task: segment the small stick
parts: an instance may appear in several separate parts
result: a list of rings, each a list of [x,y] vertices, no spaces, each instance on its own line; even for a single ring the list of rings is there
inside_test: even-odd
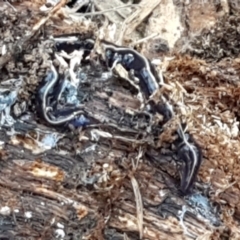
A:
[[[154,33],[144,38],[138,40],[132,43],[131,44],[130,46],[132,47],[138,44],[146,41],[150,39],[152,39],[160,35],[158,33]]]

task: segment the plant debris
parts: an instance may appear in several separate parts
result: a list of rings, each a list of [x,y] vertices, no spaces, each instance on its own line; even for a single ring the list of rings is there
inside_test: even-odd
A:
[[[240,217],[239,182],[239,158],[240,154],[239,133],[239,16],[238,5],[230,1],[210,1],[209,7],[204,3],[169,1],[153,1],[150,5],[144,0],[133,4],[115,0],[114,7],[105,1],[2,1],[1,8],[0,67],[1,71],[0,84],[0,153],[1,157],[0,192],[0,239],[186,239],[240,239],[238,224]],[[163,125],[163,116],[144,107],[149,103],[142,93],[138,80],[127,74],[125,69],[118,65],[111,72],[100,57],[101,51],[99,43],[101,39],[126,46],[132,46],[151,61],[156,68],[161,88],[152,95],[150,101],[166,101],[173,107],[174,116]],[[59,94],[58,111],[52,118],[56,118],[71,105],[84,103],[84,112],[88,118],[97,120],[88,126],[52,126],[39,115],[39,106],[38,92],[51,68],[51,62],[57,69],[59,76],[66,79]],[[177,137],[176,131],[180,120],[186,123],[190,134],[201,148],[203,157],[199,172],[191,192],[184,197],[179,190],[181,180],[173,144]],[[80,42],[85,39],[95,39],[94,51],[87,57],[80,50],[72,54],[61,51],[62,42],[55,37],[70,34]],[[51,97],[58,89],[48,93],[51,108],[57,100]],[[204,8],[204,17],[202,21],[201,12]],[[206,26],[209,18],[212,26]],[[199,26],[193,19],[199,19]]]

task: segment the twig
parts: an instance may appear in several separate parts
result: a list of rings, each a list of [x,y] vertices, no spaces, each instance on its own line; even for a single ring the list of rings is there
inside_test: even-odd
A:
[[[159,36],[159,33],[154,33],[144,38],[138,40],[132,43],[131,44],[130,46],[132,47],[140,43],[144,42],[148,40],[156,37]]]
[[[7,0],[5,1],[7,5],[11,7],[13,10],[13,11],[17,12],[16,8],[14,8],[14,6],[7,1],[9,0]]]
[[[142,239],[143,235],[143,206],[142,199],[138,183],[134,177],[132,175],[131,177],[131,181],[135,197],[137,213],[137,220],[139,231],[139,239]]]

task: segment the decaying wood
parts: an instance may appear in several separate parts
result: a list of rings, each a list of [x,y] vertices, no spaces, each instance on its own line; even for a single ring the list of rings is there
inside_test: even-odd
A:
[[[3,67],[12,59],[17,55],[21,55],[22,51],[26,49],[30,43],[30,41],[33,41],[33,38],[38,36],[37,34],[40,29],[49,19],[50,18],[57,13],[58,10],[66,4],[67,0],[62,0],[55,6],[54,6],[46,17],[41,18],[39,22],[38,22],[32,27],[32,31],[26,36],[23,37],[19,39],[11,50],[0,57],[0,69]]]
[[[238,6],[231,1],[209,1],[210,9],[206,10],[206,19],[212,18],[212,28],[207,27],[205,20],[201,24],[201,14],[194,10],[194,2],[181,1],[182,11],[176,11],[177,1],[160,1],[142,1],[140,5],[148,3],[150,8],[138,8],[139,19],[127,9],[103,13],[114,23],[121,24],[126,18],[128,33],[136,31],[136,27],[155,9],[148,21],[150,26],[144,33],[144,37],[150,37],[158,29],[157,24],[166,22],[166,26],[170,26],[172,19],[164,19],[164,9],[169,8],[184,29],[183,32],[189,31],[184,37],[180,34],[169,45],[171,54],[167,58],[157,51],[150,53],[147,57],[162,58],[159,64],[164,76],[164,86],[155,97],[163,93],[168,94],[171,102],[175,107],[175,117],[161,129],[161,116],[152,116],[141,110],[141,99],[137,97],[138,92],[133,83],[115,77],[103,82],[89,75],[89,82],[80,90],[89,97],[85,110],[100,122],[87,128],[71,131],[64,129],[53,129],[37,117],[34,99],[37,87],[49,67],[48,63],[53,51],[50,36],[56,33],[67,33],[81,30],[85,33],[94,32],[91,21],[64,7],[66,1],[62,1],[47,12],[37,12],[43,1],[35,3],[12,1],[15,8],[2,6],[0,47],[3,53],[6,46],[7,53],[0,58],[1,74],[1,81],[22,76],[24,83],[20,90],[18,103],[24,103],[31,114],[29,122],[17,121],[14,127],[15,131],[5,127],[0,129],[0,238],[11,239],[175,239],[240,239],[239,158],[240,153],[239,134],[239,62],[239,19]],[[179,176],[170,143],[174,140],[174,132],[179,116],[187,121],[190,132],[202,148],[204,159],[192,194],[183,197],[178,190]],[[125,5],[123,3],[115,2],[95,1],[101,11]],[[57,137],[57,145],[53,148],[42,141],[46,137]],[[183,54],[173,54],[178,37],[185,42],[178,47]],[[16,41],[24,51],[15,52]],[[147,52],[147,44],[153,43],[154,39],[143,45],[143,51]],[[164,34],[165,41],[171,42],[170,34]],[[202,5],[198,2],[199,9],[207,8],[208,4]],[[202,27],[206,27],[198,37],[196,32],[201,31]],[[124,41],[131,37],[127,35],[122,36]],[[93,66],[89,71],[93,74],[95,70]],[[216,15],[212,13],[216,4]],[[199,19],[199,26],[193,19]],[[177,13],[182,14],[181,18],[177,18]],[[158,37],[163,29],[159,28]],[[131,39],[133,43],[140,39]]]
[[[131,15],[126,19],[123,26],[126,30],[122,32],[127,35],[131,34],[133,30],[135,30],[138,25],[154,10],[161,2],[161,0],[155,0],[150,2],[146,0],[144,0],[139,4],[140,8],[138,9]]]
[[[112,11],[107,12],[104,14],[110,21],[110,22],[115,24],[116,26],[117,32],[116,30],[117,41],[121,32],[121,27],[124,20],[133,15],[134,9],[133,11],[130,4],[129,7],[128,7],[119,0],[114,0],[110,2],[106,0],[102,1],[100,0],[96,0],[95,2],[94,0],[97,9],[101,11],[103,11],[107,9],[112,9]],[[140,35],[138,31],[134,31],[133,36],[137,39]],[[120,8],[118,7],[123,7],[125,8]],[[134,6],[137,7],[139,6]]]
[[[110,13],[106,13],[106,15],[109,19],[111,22],[116,23],[122,22],[125,19],[132,13],[131,6],[131,5],[128,6],[120,1],[116,0],[110,2],[106,1],[103,1],[98,0],[94,1],[95,4],[97,9],[101,11],[105,11],[106,9],[110,9],[114,10],[109,12]],[[122,9],[120,8],[121,6],[122,8]]]

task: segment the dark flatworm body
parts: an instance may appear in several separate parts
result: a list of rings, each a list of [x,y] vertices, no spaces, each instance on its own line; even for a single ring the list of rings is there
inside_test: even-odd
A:
[[[135,50],[133,49],[122,46],[118,46],[105,40],[101,40],[100,43],[104,50],[104,57],[107,62],[108,67],[112,68],[119,62],[128,71],[133,71],[133,75],[138,78],[141,91],[142,91],[147,99],[153,113],[157,112],[162,114],[164,118],[163,124],[172,118],[173,114],[173,110],[168,101],[168,96],[164,95],[161,96],[160,102],[157,103],[150,98],[158,89],[160,80],[157,71],[148,59]],[[57,126],[70,124],[76,127],[89,125],[92,120],[84,116],[83,105],[70,107],[64,104],[59,109],[59,100],[61,97],[64,87],[64,82],[59,82],[60,78],[54,66],[51,66],[51,71],[45,78],[37,96],[38,101],[37,104],[39,113],[50,125]],[[202,160],[202,154],[201,149],[191,136],[183,131],[182,124],[177,131],[179,137],[176,143],[178,160],[181,162],[180,177],[181,177],[180,190],[186,195],[192,187],[200,167]],[[81,41],[79,34],[68,34],[68,35],[56,37],[54,38],[56,50],[59,52],[63,51],[69,54],[76,50],[84,50],[83,59],[90,54],[93,49],[96,41],[92,39],[82,39]]]
[[[134,70],[134,75],[139,79],[140,83],[141,90],[142,90],[147,98],[151,96],[159,87],[158,83],[159,79],[159,77],[152,72],[152,68],[151,64],[148,59],[143,56],[138,52],[136,50],[125,47],[118,46],[113,44],[106,41],[102,41],[101,43],[102,45],[105,50],[106,58],[110,65],[113,65],[115,61],[116,61],[122,64],[123,66],[127,71]]]
[[[118,46],[109,42],[101,40],[101,43],[105,51],[105,57],[110,67],[117,63],[121,63],[127,71],[134,70],[134,75],[139,81],[139,85],[142,91],[147,99],[159,88],[159,84],[160,80],[156,70],[149,60],[135,50],[126,47]],[[164,101],[161,103],[155,103],[152,99],[149,103],[151,107],[152,111],[160,113],[164,118],[163,122],[165,123],[172,118],[173,114],[172,106],[168,103],[167,98],[163,96]]]
[[[52,71],[44,80],[45,83],[39,91],[38,93],[39,93],[37,98],[38,102],[38,107],[37,109],[39,113],[44,119],[47,122],[51,125],[56,126],[62,125],[67,123],[68,122],[73,120],[80,115],[84,113],[82,109],[80,109],[80,106],[76,107],[73,109],[65,109],[61,114],[54,109],[52,107],[50,103],[49,102],[49,92],[52,91],[58,80],[58,75],[56,70],[54,66],[52,64],[51,67],[51,71]]]
[[[178,147],[177,151],[178,159],[182,164],[180,171],[181,179],[180,189],[184,194],[188,193],[192,186],[196,178],[198,172],[201,165],[202,159],[202,154],[201,149],[198,145],[189,134],[184,133],[182,126],[180,126],[178,130],[179,140]]]

